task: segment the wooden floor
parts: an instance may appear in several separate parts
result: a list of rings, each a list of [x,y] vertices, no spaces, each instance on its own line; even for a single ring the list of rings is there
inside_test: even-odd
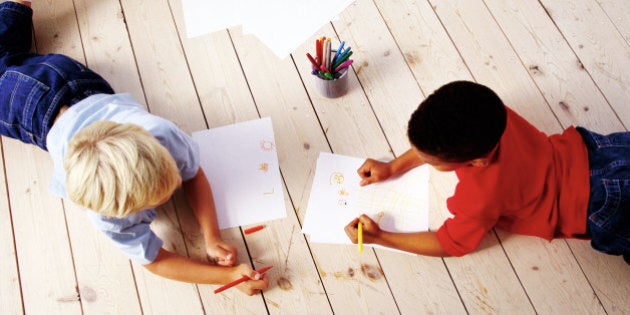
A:
[[[574,124],[604,133],[630,129],[630,3],[626,0],[527,0],[356,0],[336,21],[323,27],[284,61],[279,59],[259,41],[236,28],[192,39],[186,38],[180,0],[44,0],[33,2],[36,51],[64,53],[84,62],[109,80],[117,92],[130,92],[155,114],[168,118],[188,132],[264,117],[272,117],[285,190],[287,219],[270,222],[265,230],[246,236],[237,228],[221,231],[224,238],[239,247],[239,262],[251,263],[257,268],[271,263],[270,289],[250,298],[233,289],[217,296],[211,293],[216,286],[185,284],[156,277],[128,260],[95,231],[80,208],[49,195],[47,187],[53,165],[44,151],[3,137],[2,142],[0,195],[0,313],[5,314],[265,314],[355,314],[364,313],[387,314],[626,314],[630,313],[630,269],[621,258],[597,254],[586,241],[556,240],[551,242],[494,231],[485,238],[480,251],[461,258],[424,258],[377,249],[358,254],[355,247],[309,243],[301,229],[317,156],[321,151],[389,160],[409,149],[405,134],[408,117],[424,97],[443,84],[456,79],[473,80],[492,87],[510,107],[550,134]],[[317,93],[304,52],[313,51],[315,38],[322,35],[345,40],[354,50],[349,93],[341,99],[325,99]],[[180,192],[161,210],[155,228],[169,249],[198,258],[204,258],[199,229]],[[432,172],[430,228],[436,230],[448,215],[443,201],[453,193],[455,175]]]

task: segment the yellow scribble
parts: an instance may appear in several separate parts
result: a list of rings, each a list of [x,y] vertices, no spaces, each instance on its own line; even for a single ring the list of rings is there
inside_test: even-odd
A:
[[[339,172],[333,172],[330,177],[330,183],[331,185],[335,184],[340,185],[344,182],[345,178],[343,174]]]

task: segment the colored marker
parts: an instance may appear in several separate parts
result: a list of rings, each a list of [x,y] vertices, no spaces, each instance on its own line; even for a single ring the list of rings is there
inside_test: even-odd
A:
[[[318,64],[314,58],[312,57],[310,53],[306,53],[306,55],[309,60],[313,66],[314,69],[320,68],[318,66]]]
[[[341,51],[342,51],[345,44],[345,41],[342,41],[336,51],[334,57],[333,56],[332,63],[334,64],[339,56],[341,55]]]
[[[363,252],[363,237],[362,224],[360,221],[358,224],[358,229],[357,233],[358,243],[357,241],[358,247],[358,252],[361,253]]]
[[[325,72],[329,72],[327,67],[326,66],[322,64],[320,67],[320,71],[321,70]]]
[[[331,69],[332,62],[331,47],[331,41],[329,37],[326,42],[326,62],[327,60],[326,67],[327,69]]]
[[[317,41],[316,51],[316,55],[317,59],[316,59],[318,66],[322,64],[323,60],[323,46],[324,44],[323,39],[321,39]]]
[[[250,234],[261,230],[266,226],[262,225],[258,225],[258,226],[251,227],[244,230],[244,234]]]
[[[333,68],[339,67],[338,66],[349,58],[353,53],[352,51],[349,51],[338,60],[336,64],[333,65]]]
[[[348,67],[353,63],[353,60],[351,59],[344,62],[338,66],[334,69],[334,72],[339,72],[339,71]]]
[[[215,294],[219,293],[223,291],[239,284],[248,280],[252,279],[246,276],[244,276],[240,278],[227,284],[220,287],[215,290],[214,291]],[[267,271],[273,267],[274,266],[269,266],[262,268],[257,272],[261,275],[262,275]]]

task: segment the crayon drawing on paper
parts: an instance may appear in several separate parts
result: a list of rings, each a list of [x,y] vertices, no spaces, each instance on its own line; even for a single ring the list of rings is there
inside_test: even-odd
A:
[[[368,185],[363,187],[359,186],[360,178],[356,171],[364,161],[363,159],[321,152],[318,159],[304,222],[303,233],[309,234],[311,242],[343,244],[351,244],[342,228],[354,218],[363,213],[375,220],[383,230],[404,232],[419,231],[426,231],[428,227],[428,180],[429,172],[426,166],[416,168],[399,177],[385,182]]]
[[[285,217],[286,211],[272,124],[270,117],[192,133],[192,137],[200,145],[200,163],[212,188],[220,229],[262,222]]]

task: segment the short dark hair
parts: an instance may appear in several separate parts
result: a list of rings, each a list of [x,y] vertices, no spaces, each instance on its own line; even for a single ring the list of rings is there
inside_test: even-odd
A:
[[[410,142],[421,152],[437,157],[444,161],[451,162],[464,162],[485,156],[495,147],[503,133],[506,125],[507,115],[506,109],[500,98],[488,87],[470,81],[455,81],[441,87],[423,101],[412,115],[409,122],[407,131]]]

